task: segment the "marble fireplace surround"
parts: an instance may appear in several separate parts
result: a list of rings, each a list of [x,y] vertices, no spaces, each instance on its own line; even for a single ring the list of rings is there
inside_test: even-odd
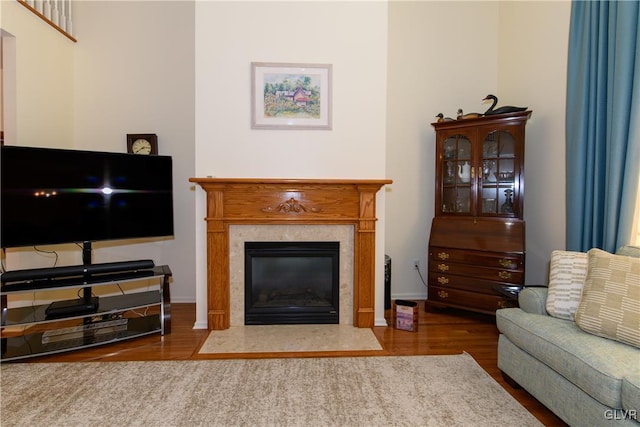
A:
[[[245,294],[245,284],[244,243],[248,241],[266,241],[270,242],[281,241],[336,241],[340,243],[339,280],[339,323],[347,325],[353,324],[353,226],[347,225],[231,225],[229,230],[230,242],[229,262],[230,266],[230,326],[244,326]]]
[[[341,271],[341,307],[343,303],[343,288],[352,288],[352,296],[347,290],[344,297],[353,300],[351,321],[355,327],[371,328],[374,324],[375,308],[375,206],[376,194],[383,185],[392,184],[390,180],[310,179],[203,178],[191,178],[189,182],[194,182],[201,186],[206,193],[207,289],[207,321],[209,330],[220,330],[230,328],[233,310],[233,325],[237,324],[237,302],[232,306],[232,295],[235,302],[238,292],[232,291],[231,276],[239,274],[236,261],[232,261],[231,250],[236,251],[238,243],[256,236],[245,236],[245,231],[259,228],[241,227],[236,229],[233,225],[255,226],[284,225],[289,227],[277,230],[287,233],[304,233],[303,228],[297,231],[298,225],[350,225],[353,235],[352,285],[343,279]],[[336,238],[335,233],[342,234],[339,227],[327,227],[324,239],[341,241],[341,252],[344,238]],[[299,237],[291,237],[291,240],[306,240]],[[313,232],[324,233],[325,229]]]

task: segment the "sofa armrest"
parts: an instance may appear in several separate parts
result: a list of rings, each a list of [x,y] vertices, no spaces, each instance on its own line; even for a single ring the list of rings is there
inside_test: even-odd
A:
[[[528,313],[535,314],[547,315],[546,307],[546,303],[548,288],[546,287],[526,287],[518,294],[518,302],[521,309]]]

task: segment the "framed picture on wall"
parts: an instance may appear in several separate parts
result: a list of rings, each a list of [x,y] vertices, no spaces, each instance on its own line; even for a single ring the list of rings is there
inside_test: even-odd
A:
[[[251,67],[252,88],[251,93],[252,123],[251,128],[256,129],[298,129],[331,130],[332,123],[331,118],[331,84],[332,64],[296,64],[252,62]]]

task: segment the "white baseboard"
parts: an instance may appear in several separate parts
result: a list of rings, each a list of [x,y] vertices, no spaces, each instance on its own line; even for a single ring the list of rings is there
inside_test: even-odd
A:
[[[384,317],[382,318],[376,318],[374,322],[374,326],[381,326],[385,327],[389,326],[385,318]]]
[[[397,294],[392,294],[391,297],[392,301],[397,299],[406,300],[426,300],[427,298],[427,294],[407,293],[401,293]]]
[[[192,297],[177,297],[177,298],[172,296],[171,298],[171,302],[174,303],[196,303],[196,300]]]
[[[208,326],[206,322],[195,322],[193,329],[208,329]]]

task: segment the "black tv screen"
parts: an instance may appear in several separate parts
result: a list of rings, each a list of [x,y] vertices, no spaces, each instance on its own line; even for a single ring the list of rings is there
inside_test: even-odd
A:
[[[168,156],[154,156],[60,149],[6,146],[0,148],[1,197],[0,202],[0,247],[5,248],[41,245],[139,238],[172,236],[173,230],[172,158]]]

